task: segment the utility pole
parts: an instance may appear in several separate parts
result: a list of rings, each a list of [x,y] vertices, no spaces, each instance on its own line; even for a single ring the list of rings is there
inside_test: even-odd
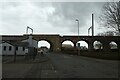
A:
[[[78,42],[79,40],[79,20],[77,18],[76,20],[78,23]],[[78,46],[78,55],[80,55],[80,50],[79,52],[80,44],[79,42],[77,46]]]
[[[94,36],[94,14],[92,14],[92,36]]]

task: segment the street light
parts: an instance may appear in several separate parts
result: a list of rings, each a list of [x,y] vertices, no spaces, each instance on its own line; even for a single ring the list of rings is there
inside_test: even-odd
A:
[[[33,34],[33,29],[28,26],[27,25],[26,35],[28,32],[28,30],[29,28],[32,32]]]
[[[76,20],[78,23],[78,40],[79,38],[79,20],[77,18]]]
[[[76,20],[78,23],[78,41],[79,39],[79,20],[77,18]],[[78,56],[79,54],[79,45],[78,47]]]
[[[94,14],[92,14],[92,36],[94,36]]]
[[[88,28],[88,37],[89,35],[89,30],[92,29],[92,26]]]

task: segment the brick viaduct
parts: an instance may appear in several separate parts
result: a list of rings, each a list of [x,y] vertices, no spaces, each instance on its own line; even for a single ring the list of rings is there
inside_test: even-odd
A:
[[[81,41],[81,40],[86,42],[88,45],[88,50],[92,50],[93,49],[93,45],[94,41],[99,41],[101,42],[103,46],[103,50],[105,51],[109,51],[110,49],[109,43],[112,41],[114,41],[116,43],[119,50],[120,52],[120,36],[79,36],[79,40],[78,41],[78,36],[71,36],[73,35],[63,36],[58,35],[50,34],[52,35],[48,34],[31,34],[33,35],[33,39],[39,41],[44,40],[50,43],[51,47],[51,50],[54,51],[61,51],[62,43],[67,40],[71,40],[69,41],[73,42],[75,48],[76,47],[76,43],[79,41]],[[19,41],[24,40],[28,38],[28,35],[2,35],[2,41]]]

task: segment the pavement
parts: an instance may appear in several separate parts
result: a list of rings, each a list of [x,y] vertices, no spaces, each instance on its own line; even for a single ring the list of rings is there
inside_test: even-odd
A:
[[[29,60],[27,61],[23,59],[25,58],[21,57],[17,57],[17,58],[16,62],[13,62],[13,58],[12,60],[9,59],[11,58],[10,55],[8,59],[8,55],[7,57],[2,64],[2,78],[56,78],[54,77],[58,78],[57,72],[54,68],[53,65],[48,57],[44,55],[38,54],[35,58],[35,60]]]
[[[32,67],[26,74],[24,78],[58,78],[58,75],[56,70],[55,70],[53,65],[50,60],[46,55],[42,55],[38,54],[35,59],[34,62],[35,63]]]

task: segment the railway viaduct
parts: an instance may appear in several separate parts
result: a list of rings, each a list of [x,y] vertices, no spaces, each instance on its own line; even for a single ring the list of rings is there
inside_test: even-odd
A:
[[[81,40],[86,42],[88,45],[88,50],[92,50],[93,49],[93,45],[94,41],[99,41],[101,42],[103,46],[103,50],[105,51],[109,51],[110,49],[109,43],[112,41],[114,41],[116,43],[119,50],[120,52],[120,36],[79,36],[79,39],[78,36],[66,35],[68,36],[61,36],[57,34],[56,35],[54,34],[32,34],[34,40],[39,41],[44,40],[50,43],[51,47],[51,50],[54,51],[61,51],[62,45],[63,42],[67,40],[71,41],[72,43],[73,41],[74,47],[76,47],[76,43],[79,41],[81,41]],[[1,35],[2,37],[2,41],[8,41],[12,42],[13,40],[13,42],[17,41],[21,41],[27,39],[29,35],[23,34],[25,35]]]

